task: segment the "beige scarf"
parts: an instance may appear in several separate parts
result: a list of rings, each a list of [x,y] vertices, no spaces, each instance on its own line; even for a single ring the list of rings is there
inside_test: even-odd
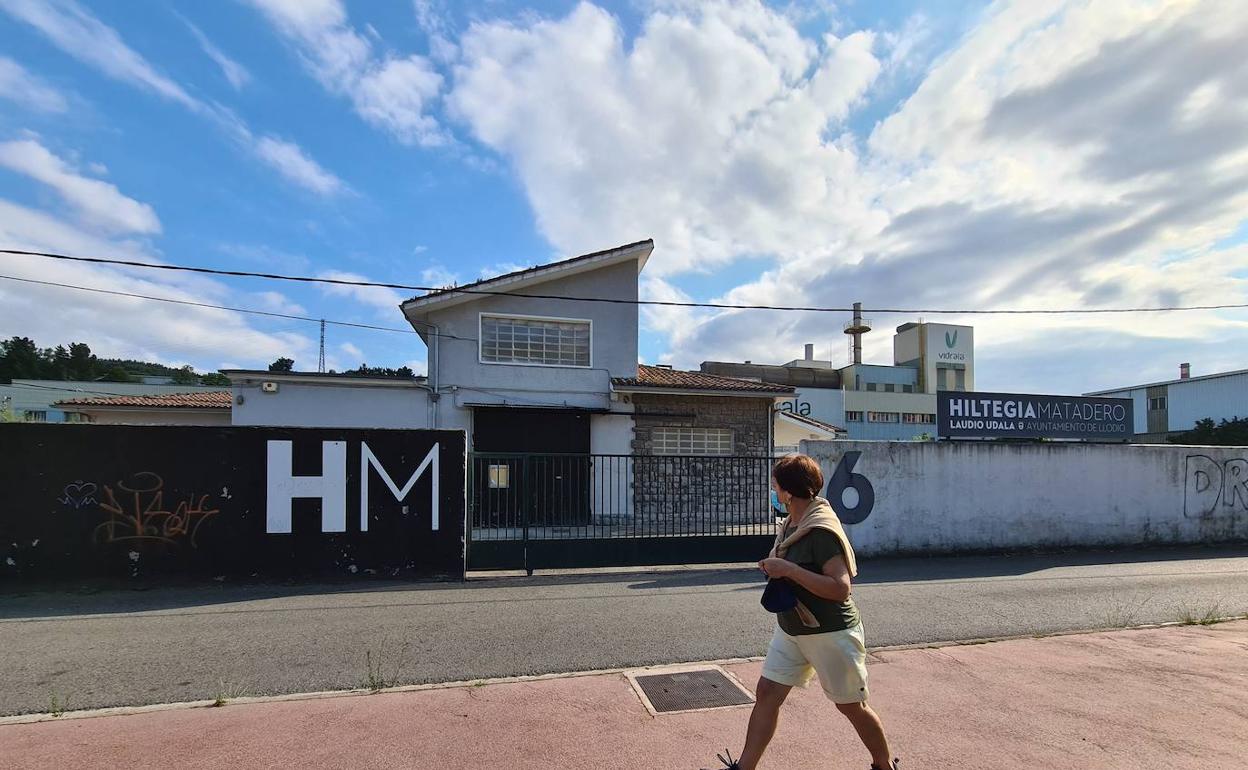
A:
[[[856,557],[848,538],[839,519],[826,499],[817,496],[809,505],[795,531],[785,538],[786,527],[781,527],[777,534],[775,543],[770,552],[770,557],[783,558],[790,547],[815,529],[822,529],[830,532],[837,537],[841,545],[848,570],[851,577],[857,576]],[[809,628],[817,628],[820,624],[811,611],[799,599],[796,610],[803,624]]]

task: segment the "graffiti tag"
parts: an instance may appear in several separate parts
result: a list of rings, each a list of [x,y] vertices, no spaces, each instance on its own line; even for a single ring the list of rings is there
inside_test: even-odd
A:
[[[65,485],[61,496],[56,501],[76,511],[89,506],[99,505],[96,499],[97,485],[92,482],[77,480]]]
[[[206,507],[209,495],[186,495],[184,499],[179,498],[171,511],[165,504],[164,482],[160,476],[151,472],[141,472],[134,475],[130,481],[117,481],[117,492],[109,485],[104,486],[104,500],[98,506],[110,516],[96,528],[94,535],[97,543],[104,544],[126,541],[177,543],[189,540],[191,547],[197,547],[197,534],[203,523],[219,513],[218,509]]]
[[[1248,459],[1233,459],[1220,463],[1205,455],[1189,455],[1186,459],[1184,514],[1188,517],[1205,518],[1213,515],[1220,506],[1230,512],[1235,509],[1248,510]]]

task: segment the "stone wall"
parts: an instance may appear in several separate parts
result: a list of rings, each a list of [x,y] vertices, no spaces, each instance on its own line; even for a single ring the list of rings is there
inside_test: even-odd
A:
[[[638,525],[673,533],[723,534],[729,532],[747,532],[740,527],[747,524],[750,532],[775,526],[767,503],[772,449],[772,399],[766,398],[634,394],[634,507]],[[732,457],[656,456],[652,432],[659,427],[730,428],[734,433],[734,448]]]

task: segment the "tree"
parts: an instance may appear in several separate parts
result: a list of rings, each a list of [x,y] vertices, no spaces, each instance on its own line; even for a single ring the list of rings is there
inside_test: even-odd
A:
[[[23,337],[14,336],[6,342],[0,342],[0,377],[8,380],[15,379],[40,379],[42,358],[39,350],[33,340]]]
[[[1224,418],[1217,425],[1211,417],[1198,420],[1192,430],[1169,438],[1168,442],[1176,444],[1224,446],[1248,446],[1248,418],[1233,417],[1230,421]]]
[[[135,378],[119,365],[114,365],[104,373],[101,379],[108,382],[134,382]]]
[[[172,383],[178,385],[194,385],[198,384],[200,379],[193,369],[190,365],[186,365],[176,370],[175,370],[171,377]]]
[[[280,357],[270,364],[267,371],[276,372],[289,372],[293,371],[294,363],[293,359],[286,357]]]
[[[349,376],[374,377],[411,378],[415,376],[413,371],[407,366],[403,366],[396,369],[381,367],[371,367],[363,363],[355,369],[343,371],[343,374]]]
[[[202,375],[201,380],[202,384],[212,386],[229,386],[232,384],[230,379],[225,375],[218,372],[213,372]]]
[[[69,379],[81,381],[93,380],[97,375],[97,360],[86,343],[72,343],[69,347],[69,354],[68,369]]]

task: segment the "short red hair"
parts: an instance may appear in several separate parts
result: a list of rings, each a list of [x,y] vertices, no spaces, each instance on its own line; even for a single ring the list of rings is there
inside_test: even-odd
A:
[[[790,454],[777,461],[773,468],[772,474],[778,486],[786,492],[800,499],[812,499],[818,496],[824,485],[824,478],[818,463],[808,456],[799,454]]]

